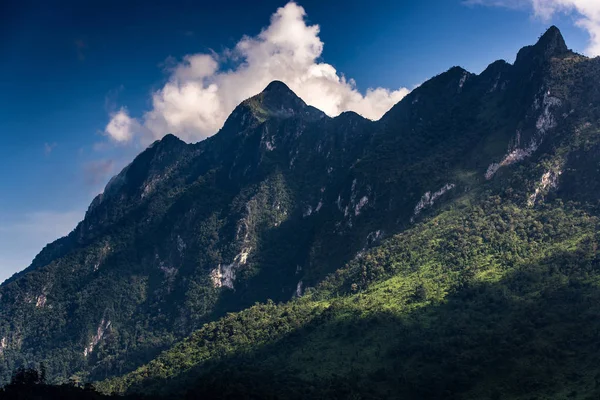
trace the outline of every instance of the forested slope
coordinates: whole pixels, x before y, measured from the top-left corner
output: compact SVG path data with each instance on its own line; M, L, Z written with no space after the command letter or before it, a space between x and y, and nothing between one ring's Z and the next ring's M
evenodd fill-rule
M28 268L0 286L0 373L5 382L17 366L45 362L51 382L94 380L104 392L247 396L260 398L347 397L471 398L596 397L597 333L598 230L600 131L600 62L569 51L558 29L552 27L532 46L521 49L513 65L496 61L478 76L456 67L427 81L397 104L380 121L369 121L351 112L332 118L305 104L281 82L273 82L260 94L241 103L214 137L189 145L170 135L153 144L110 182L73 233L46 247Z

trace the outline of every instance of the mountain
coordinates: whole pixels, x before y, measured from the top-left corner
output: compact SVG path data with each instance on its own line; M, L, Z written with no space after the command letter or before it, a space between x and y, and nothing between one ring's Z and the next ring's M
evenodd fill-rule
M456 66L422 84L376 122L350 112L331 118L304 103L283 83L275 82L237 107L217 134L197 144L186 144L170 134L153 144L112 180L91 205L84 219L70 235L47 246L27 269L0 285L0 374L6 381L14 367L44 361L50 378L59 383L72 376L97 381L102 391L236 398L385 398L596 398L600 392L596 333L600 330L598 230L600 131L600 59L591 59L569 51L559 30L552 26L535 45L521 49L513 65L498 60L477 76Z

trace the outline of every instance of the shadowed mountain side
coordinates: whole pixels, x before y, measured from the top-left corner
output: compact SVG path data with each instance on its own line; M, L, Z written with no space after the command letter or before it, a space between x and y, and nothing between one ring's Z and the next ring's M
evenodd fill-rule
M589 320L600 312L598 286L581 276L569 282L564 281L565 274L548 272L557 266L557 257L542 261L544 267L526 266L496 283L479 282L450 295L443 302L419 306L419 299L414 299L415 309L402 316L382 310L363 317L361 308L333 306L303 327L270 344L247 353L243 352L219 362L210 362L201 368L170 379L166 389L162 379L144 382L144 391L174 394L184 388L193 388L184 398L222 395L218 398L272 398L289 399L316 398L346 398L349 394L363 398L477 399L486 398L531 398L532 394L551 397L592 398L600 393L600 361L593 332L600 331L600 324ZM530 289L543 287L541 296Z
M208 365L195 381L190 378L178 380L175 386L194 387L185 398L226 393L243 398L279 398L284 399L321 398L346 398L350 395L365 399L395 398L424 399L475 399L564 398L592 399L600 395L600 370L597 366L600 360L594 334L580 335L581 331L598 331L600 325L588 321L598 314L598 286L576 282L560 285L553 281L561 276L547 276L546 271L517 272L514 277L499 283L480 283L448 297L446 304L430 305L399 318L394 314L383 311L363 319L356 309L336 310L329 321L320 320L253 354L239 356L215 365ZM549 288L541 299L515 289L523 275Z
M594 337L600 328L593 317L600 312L600 260L597 252L598 220L576 209L562 209L559 203L536 210L525 210L492 197L482 205L446 211L421 226L386 241L302 299L285 304L261 304L208 325L148 365L128 376L100 384L101 390L122 390L182 394L189 387L194 395L214 393L253 393L256 398L300 398L307 396L318 398L353 393L361 398L507 398L556 397L576 391L574 398L591 398L599 392L596 386L598 351Z
M130 400L150 400L149 398L140 396L110 396L102 395L91 390L86 390L79 388L67 386L35 385L28 386L26 385L20 385L16 386L8 385L4 389L0 389L0 397L4 400L109 400L113 399Z

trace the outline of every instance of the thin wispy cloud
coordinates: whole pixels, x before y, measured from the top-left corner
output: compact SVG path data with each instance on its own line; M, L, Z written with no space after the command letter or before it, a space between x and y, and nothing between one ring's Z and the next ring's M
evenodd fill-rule
M351 110L371 119L378 119L410 91L405 88L391 90L384 88L368 89L364 94L359 91L354 80L348 79L331 65L321 61L324 44L319 36L320 26L307 24L305 10L293 1L273 13L269 25L256 36L243 36L234 48L218 53L200 53L187 55L180 61L166 63L169 76L167 83L152 94L152 109L137 119L130 116L125 107L111 113L111 118L104 133L116 143L128 143L135 139L145 143L159 138L172 132L187 141L197 141L216 133L227 117L241 101L258 93L274 80L282 80L305 101L332 116ZM233 64L234 68L226 69Z
M74 44L76 49L77 57L79 61L84 61L85 59L85 51L88 47L86 42L82 39L78 39L74 41Z
M114 174L116 168L116 164L114 160L109 159L107 160L97 160L88 162L84 166L84 178L87 185L93 186L97 186L102 184L106 182L108 178Z
M115 112L119 108L117 104L119 97L124 90L125 89L123 85L114 88L108 91L105 97L104 107L106 112L110 113Z
M0 226L0 232L4 233L25 234L35 236L39 236L48 237L54 240L68 234L77 224L83 217L83 211L38 211L24 214L19 220Z
M14 273L28 267L33 259L45 245L61 237L65 236L75 228L78 222L82 220L84 215L84 210L76 210L72 211L43 211L26 213L19 216L15 219L0 215L0 283Z
M56 147L58 143L54 142L52 143L44 143L44 151L45 155L50 155Z
M551 21L556 14L562 14L573 15L577 26L587 31L590 36L589 44L585 52L591 56L600 56L600 0L466 0L463 4L515 8L529 8L535 17L543 19L545 21Z
M525 9L530 5L531 1L529 0L464 0L462 4L469 6L491 6L508 8L517 9Z

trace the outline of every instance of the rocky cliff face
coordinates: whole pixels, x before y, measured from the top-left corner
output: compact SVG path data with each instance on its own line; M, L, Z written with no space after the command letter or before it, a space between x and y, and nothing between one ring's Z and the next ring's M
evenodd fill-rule
M380 121L369 121L350 111L332 119L306 104L281 82L273 82L260 94L239 104L216 135L200 143L186 144L170 134L153 144L112 180L91 205L84 219L70 235L45 247L28 268L0 286L0 374L5 380L17 365L46 360L49 376L59 379L77 372L90 380L130 371L199 327L225 314L266 300L285 301L304 294L330 274L384 239L418 224L452 201L491 191L508 194L526 207L534 207L553 197L596 204L599 195L596 189L600 92L600 61L569 52L558 30L552 27L536 44L520 51L514 66L499 60L478 76L456 67L423 84L390 110Z

